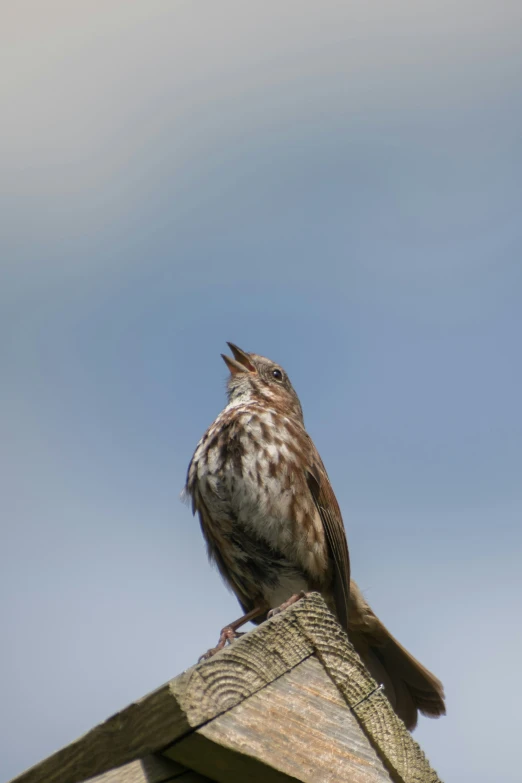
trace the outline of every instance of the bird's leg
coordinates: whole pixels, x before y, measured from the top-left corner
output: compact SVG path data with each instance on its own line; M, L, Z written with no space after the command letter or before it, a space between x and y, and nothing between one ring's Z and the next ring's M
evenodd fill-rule
M292 595L292 596L279 606L272 609L268 612L267 620L283 611L295 603L307 596L307 593L304 591L299 591L301 592Z
M243 625L265 613L267 610L266 604L262 606L257 606L252 610L226 626L221 630L219 640L216 646L210 649L198 659L200 662L208 659L220 650L224 648L226 644L231 642L238 636L237 629Z

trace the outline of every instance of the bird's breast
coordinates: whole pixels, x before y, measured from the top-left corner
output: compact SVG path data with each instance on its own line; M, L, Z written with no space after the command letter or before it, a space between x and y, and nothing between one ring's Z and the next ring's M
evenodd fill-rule
M196 488L215 524L229 529L242 530L265 542L275 551L280 552L312 573L324 573L327 559L324 531L306 482L298 428L270 411L258 411L247 406L242 410L225 410L209 429L197 448L189 470L189 484Z

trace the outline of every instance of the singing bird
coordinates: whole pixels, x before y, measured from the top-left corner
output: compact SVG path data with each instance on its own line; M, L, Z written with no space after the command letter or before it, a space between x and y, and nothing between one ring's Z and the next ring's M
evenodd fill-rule
M206 655L211 655L235 637L238 628L249 620L259 623L273 612L287 606L308 591L319 591L347 633L351 642L376 680L381 683L396 712L410 730L416 726L418 711L433 718L445 714L444 692L441 682L414 658L390 633L371 609L350 574L349 552L340 509L321 458L305 428L301 404L284 368L265 357L245 351L228 342L234 358L222 355L230 373L227 386L228 403L200 440L189 465L185 493L192 498L193 513L198 513L209 556L216 564L224 580L237 597L245 615L223 629L217 646Z

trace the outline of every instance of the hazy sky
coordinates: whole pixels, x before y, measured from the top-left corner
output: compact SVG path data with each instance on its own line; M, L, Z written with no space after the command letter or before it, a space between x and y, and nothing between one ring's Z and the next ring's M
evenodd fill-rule
M227 340L283 363L300 395L309 431L321 452L343 511L355 577L386 624L446 685L448 716L436 722L422 719L415 736L444 780L518 783L521 630L522 398L522 93L521 2L273 2L100 0L38 3L30 0L6 8L0 29L2 117L0 155L0 462L2 544L0 550L0 779L15 775L195 662L239 608L208 564L198 524L178 497L197 440L223 406L226 369L219 356Z

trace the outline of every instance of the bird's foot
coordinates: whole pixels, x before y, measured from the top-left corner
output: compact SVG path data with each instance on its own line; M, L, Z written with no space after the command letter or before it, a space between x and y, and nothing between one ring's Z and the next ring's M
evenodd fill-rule
M211 648L198 659L198 663L209 659L214 655L225 647L227 643L231 643L233 640L242 635L242 633L238 633L231 625L225 627L221 630L219 640L217 644L214 648Z
M227 642L230 643L235 639L244 635L236 630L246 623L257 618L261 615L265 614L267 610L266 604L261 603L245 614L233 622L224 627L221 631L218 643L215 647L210 649L198 659L201 662L209 659L216 653L221 650L226 646Z
M279 606L272 609L268 612L267 619L269 619L280 613L308 595L305 591L301 591L298 593L294 594L288 599Z

